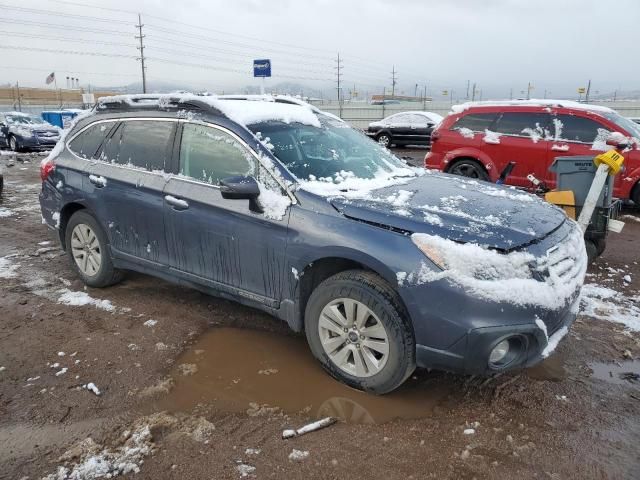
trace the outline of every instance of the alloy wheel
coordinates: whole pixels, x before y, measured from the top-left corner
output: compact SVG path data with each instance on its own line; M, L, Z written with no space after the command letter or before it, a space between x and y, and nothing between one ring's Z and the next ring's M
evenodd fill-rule
M467 163L463 163L456 165L452 168L451 173L462 176L472 178L481 178L481 175L479 171L477 166Z
M378 142L381 146L385 147L389 147L390 143L390 138L386 135L382 135L378 138Z
M389 339L385 327L372 310L362 303L356 300L347 298L340 298L332 301L325 306L321 312L318 324L318 331L322 347L333 364L348 374L363 378L372 376L380 372L386 364L389 354Z
M99 241L97 236L90 226L80 223L74 227L71 236L71 243L72 255L77 266L84 274L91 277L97 274L100 269L102 262L102 255Z

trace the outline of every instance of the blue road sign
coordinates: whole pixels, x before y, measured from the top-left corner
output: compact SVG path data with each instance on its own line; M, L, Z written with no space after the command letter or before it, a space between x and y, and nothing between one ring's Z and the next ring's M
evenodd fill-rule
M254 60L253 65L254 73L254 77L271 77L271 61L268 59L257 59L259 60Z

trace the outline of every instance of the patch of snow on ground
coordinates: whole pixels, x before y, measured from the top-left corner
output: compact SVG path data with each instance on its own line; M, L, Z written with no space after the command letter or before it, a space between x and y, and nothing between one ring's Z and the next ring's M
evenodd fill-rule
M631 330L640 332L640 297L631 298L626 296L622 293L596 284L587 284L583 286L580 299L580 310L581 314L589 317L621 324Z
M13 211L5 207L0 207L0 218L5 218L13 215L14 213Z
M300 461L305 459L309 456L309 452L295 449L293 449L288 458L293 461Z
M17 276L16 271L19 265L14 263L7 257L0 257L0 278L13 278Z
M157 320L149 319L143 323L143 325L149 327L153 327L157 324Z
M62 304L70 306L79 306L92 305L100 309L108 311L113 311L116 309L109 300L96 299L90 296L85 292L72 291L68 289L63 289L59 291L60 295L57 301Z
M256 471L256 467L246 464L242 463L238 465L237 464L236 469L241 477L246 477L252 474Z
M64 466L59 466L56 472L43 478L43 480L87 480L101 478L113 478L118 476L139 473L144 458L152 453L153 446L150 428L146 425L135 429L123 445L112 449L106 448L98 451L97 445L92 441L88 444L96 446L82 456L80 461L68 467Z

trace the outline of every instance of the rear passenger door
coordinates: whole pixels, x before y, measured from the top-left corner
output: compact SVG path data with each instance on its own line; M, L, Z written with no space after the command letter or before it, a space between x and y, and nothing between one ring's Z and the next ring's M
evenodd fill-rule
M250 211L248 200L223 199L218 184L220 180L234 176L254 176L265 185L270 183L272 187L277 183L258 162L257 158L243 141L230 131L218 126L184 122L181 134L179 152L179 176L170 177L164 192L166 229L171 269L191 281L206 285L217 290L272 306L278 305L281 294L289 213L288 208L281 218L269 218L263 213Z
M123 259L138 262L142 261L153 267L167 266L169 260L165 236L163 210L164 206L163 191L166 181L165 165L169 163L173 146L177 121L169 119L124 119L104 143L98 160L90 166L86 182L91 206L108 235L113 255Z
M548 165L549 131L550 114L546 113L530 112L503 112L498 119L494 128L500 135L498 144L487 143L487 149L491 151L490 156L496 165L499 175L509 162L515 162L515 166L510 175L506 180L506 184L531 188L532 184L527 178L530 173L542 181L545 177Z

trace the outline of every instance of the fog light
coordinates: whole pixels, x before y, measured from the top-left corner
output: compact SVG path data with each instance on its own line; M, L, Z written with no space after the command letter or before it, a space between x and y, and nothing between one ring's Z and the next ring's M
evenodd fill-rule
M509 340L503 340L494 347L490 354L489 359L489 363L492 365L496 365L502 362L507 356L509 352L510 348L510 344Z

